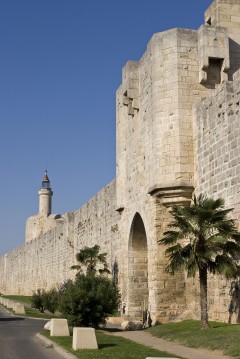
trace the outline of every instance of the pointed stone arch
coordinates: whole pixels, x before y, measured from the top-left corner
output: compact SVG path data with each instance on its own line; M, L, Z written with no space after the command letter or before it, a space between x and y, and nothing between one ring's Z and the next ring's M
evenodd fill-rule
M129 244L128 253L128 316L132 318L138 319L142 319L143 311L147 309L149 296L148 285L148 252L147 237L145 228L143 220L139 213L136 213L133 219L130 232Z

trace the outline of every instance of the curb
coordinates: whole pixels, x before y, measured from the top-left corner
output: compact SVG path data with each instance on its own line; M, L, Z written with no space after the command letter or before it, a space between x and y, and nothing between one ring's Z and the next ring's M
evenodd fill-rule
M46 345L46 347L51 347L63 357L63 358L68 359L78 359L76 356L64 349L60 346L58 345L54 342L44 336L37 332L36 337ZM25 318L34 319L46 320L48 319L40 318L28 317L24 316L20 316L16 315L9 311L5 307L1 306L0 307L7 312L10 316L15 317Z
M6 312L11 316L13 316L11 317L18 316L16 315L10 311L9 312L8 308L4 307L5 306L0 305L0 308ZM18 317L22 317L24 316L20 316Z
M19 315L9 311L8 308L5 307L0 304L0 308L6 311L10 316L14 317L18 317L28 319L32 319L37 320L48 321L52 319L48 318L34 317L33 317L22 314L23 315Z
M62 356L63 358L68 359L78 359L75 355L71 353L64 349L60 346L51 340L47 338L39 333L37 333L36 336L39 340L43 342L47 347L51 347L52 348Z

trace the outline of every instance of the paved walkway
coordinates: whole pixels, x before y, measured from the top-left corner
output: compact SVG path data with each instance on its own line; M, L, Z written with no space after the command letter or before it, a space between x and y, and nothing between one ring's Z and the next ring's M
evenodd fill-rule
M125 338L133 341L140 344L154 348L158 350L167 352L173 354L173 356L180 356L187 359L231 359L230 357L224 356L221 352L205 350L206 349L199 349L189 348L170 341L159 338L154 337L150 334L146 332L142 331L125 331L123 332L112 332L111 334Z

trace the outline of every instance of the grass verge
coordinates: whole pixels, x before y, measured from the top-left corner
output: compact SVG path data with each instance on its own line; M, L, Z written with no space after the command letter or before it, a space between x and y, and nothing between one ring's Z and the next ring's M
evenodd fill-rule
M58 318L60 317L58 316L48 312L41 313L40 311L35 309L31 307L32 302L31 301L31 296L11 295L4 295L3 297L7 299L9 299L13 301L23 303L25 308L25 315L20 315L22 316L45 319ZM14 311L13 310L2 305L5 308L10 312L14 315Z
M195 321L190 320L177 323L169 323L156 326L146 330L156 337L173 341L177 342L189 347L196 348L203 348L213 350L218 350L222 351L226 355L231 356L237 359L240 359L240 325L226 324L227 323L210 322L210 329L204 330L200 329L200 321Z
M28 296L16 295L4 295L3 297L7 299L14 300L12 301L20 302L24 304L27 304L31 306L31 300L32 296Z
M43 313L42 313L37 310L36 310L32 308L25 307L25 314L16 314L17 316L26 317L30 317L49 320L52 318L58 318L60 317L53 314ZM10 308L5 307L7 306L1 305L4 308L9 312L15 315L15 312Z
M33 309L35 308L30 308L26 307L25 310L26 313L25 314L26 316L36 318L49 319L54 318L58 318L60 317L56 315L51 313L45 313L47 312L41 313L40 311Z
M99 348L98 350L78 350L76 351L72 350L72 337L50 337L48 330L40 333L45 336L61 346L68 351L72 353L77 357L83 359L105 359L109 358L120 359L144 359L149 356L162 357L173 357L170 354L163 352L138 344L126 339L107 334L105 334L101 331L96 331L96 335Z

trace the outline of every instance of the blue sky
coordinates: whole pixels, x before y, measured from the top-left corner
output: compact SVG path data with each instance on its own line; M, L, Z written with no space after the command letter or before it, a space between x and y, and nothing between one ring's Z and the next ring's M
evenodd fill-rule
M157 32L177 27L196 29L204 22L204 12L210 4L212 0L119 0L8 0L0 2L0 125L0 164L1 168L0 185L1 190L0 211L0 256L23 243L25 239L25 222L28 217L38 212L38 193L46 165L54 193L53 198L53 213L63 213L76 210L115 177L115 93L121 82L121 69L128 60L140 60L152 35Z

